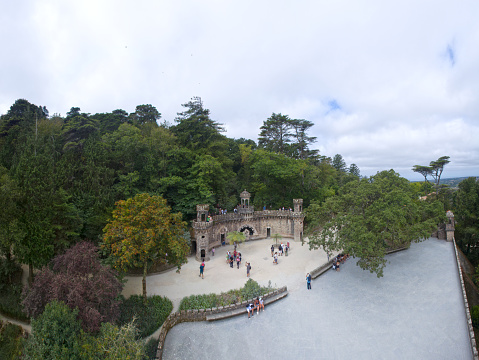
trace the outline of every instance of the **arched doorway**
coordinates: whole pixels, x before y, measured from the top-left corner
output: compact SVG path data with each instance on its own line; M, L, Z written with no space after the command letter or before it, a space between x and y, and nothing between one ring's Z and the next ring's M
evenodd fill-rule
M245 226L243 226L240 230L240 232L242 232L247 236L251 236L255 233L254 232L253 228L247 225Z

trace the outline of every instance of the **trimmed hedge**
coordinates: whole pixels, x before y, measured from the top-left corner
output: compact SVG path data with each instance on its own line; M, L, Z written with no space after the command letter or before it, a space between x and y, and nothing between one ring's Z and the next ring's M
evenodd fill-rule
M119 324L122 325L132 321L134 317L136 318L135 325L139 331L139 338L143 338L150 335L160 327L171 312L173 308L172 302L168 298L155 295L147 298L147 305L143 304L143 295L133 295L121 303L120 310Z
M210 308L230 305L261 296L276 289L271 287L271 282L265 287L261 287L257 282L250 278L245 284L243 288L231 290L225 293L218 294L210 293L212 294L194 295L183 298L180 303L179 310L198 309L206 309Z

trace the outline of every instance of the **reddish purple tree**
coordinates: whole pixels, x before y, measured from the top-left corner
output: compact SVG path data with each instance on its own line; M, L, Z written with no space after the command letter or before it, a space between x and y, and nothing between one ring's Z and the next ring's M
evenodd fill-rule
M82 323L82 327L85 331L92 332L98 331L102 322L113 322L119 317L119 302L118 298L124 285L116 278L116 272L108 267L101 264L97 254L97 247L88 242L81 242L69 249L62 255L56 256L51 262L49 267L45 267L37 274L31 287L25 287L23 294L23 306L28 315L35 318L42 313L47 303L55 300L62 301L74 310L77 306L79 310L78 317Z

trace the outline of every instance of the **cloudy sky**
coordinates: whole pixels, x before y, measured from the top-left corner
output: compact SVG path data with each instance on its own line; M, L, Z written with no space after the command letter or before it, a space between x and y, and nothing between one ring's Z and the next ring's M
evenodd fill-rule
M153 104L162 114L162 119L172 123L181 106L194 96L200 96L213 119L225 125L227 137L257 139L260 126L274 112L314 122L311 133L319 139L314 146L325 156L343 155L348 167L352 162L359 166L362 175L372 175L379 171L392 168L408 179L423 178L410 170L414 164L426 165L444 155L451 156L451 163L446 166L443 177L479 175L479 0L369 0L228 1L214 0L84 0L80 1L58 0L26 1L2 1L0 8L0 114L5 114L16 99L23 98L64 116L71 107L80 107L83 112L94 113L123 109L132 113L139 104Z

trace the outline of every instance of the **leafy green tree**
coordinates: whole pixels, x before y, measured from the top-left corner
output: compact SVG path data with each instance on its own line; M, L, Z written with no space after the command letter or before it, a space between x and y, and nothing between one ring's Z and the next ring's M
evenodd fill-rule
M23 236L21 227L18 220L20 216L20 209L18 205L20 194L16 184L12 178L10 177L6 168L0 166L0 207L3 211L0 211L0 256L5 257L5 265L7 269L14 269L14 260L12 257L12 248L17 241ZM11 282L10 274L8 274L10 284Z
M187 103L181 105L187 109L183 112L178 113L178 117L175 119L176 125L170 128L172 132L176 135L180 145L189 149L196 153L205 153L214 156L220 156L220 153L224 153L226 149L226 137L220 134L225 130L220 124L210 118L210 110L203 107L203 103L200 97L194 97Z
M430 162L429 166L418 165L414 165L412 169L413 171L423 175L425 179L425 183L428 183L427 176L431 176L434 180L436 190L436 194L439 194L439 185L441 176L445 165L447 165L450 161L448 156L443 156L438 159ZM426 191L427 191L427 187L425 187Z
M477 265L479 258L479 252L476 250L479 239L479 183L476 178L470 177L460 182L455 198L455 219L457 223L455 229L455 236L458 244L468 257Z
M431 162L429 166L431 167L432 171L431 176L434 178L435 182L436 190L436 194L439 194L440 186L439 188L440 183L440 179L445 165L446 165L450 162L449 158L451 157L447 156L442 156L436 160Z
M277 233L274 234L270 236L273 236L271 237L275 239L275 244L278 244L278 239L282 239L282 235L281 235Z
M131 122L135 125L140 125L138 126L149 124L156 126L158 126L157 121L161 118L161 114L155 107L150 104L140 105L136 106L135 112L130 115Z
M304 159L317 156L319 151L317 150L312 150L308 147L312 144L315 143L317 138L315 137L308 136L307 131L315 124L309 120L299 119L291 119L291 124L293 131L291 135L293 140L291 145L292 149L292 157L300 159Z
M98 113L91 116L92 119L98 121L101 135L103 135L106 133L110 133L116 131L121 124L128 122L128 113L124 110L118 109L108 113Z
M290 131L293 127L292 122L288 115L277 114L273 113L263 124L260 129L261 131L258 140L258 146L263 148L269 151L281 154L290 154L290 149L291 135Z
M81 359L80 354L80 343L79 334L81 334L81 328L79 320L77 320L77 314L78 310L72 310L62 302L53 301L46 306L44 312L31 322L32 332L26 343L24 350L24 358L33 360L52 359Z
M18 162L12 170L20 195L18 203L20 214L18 218L19 224L22 230L22 236L18 238L13 249L17 260L29 265L29 280L32 281L33 273L33 268L39 268L47 264L54 255L64 250L70 243L77 239L80 223L76 208L69 203L69 199L65 192L58 189L58 185L55 180L55 172L57 161L57 156L54 145L50 143L48 136L42 136L31 134L28 138ZM38 134L42 134L41 127Z
M112 218L105 227L102 248L110 253L116 267L125 270L134 267L143 267L143 294L145 302L147 294L146 287L146 278L148 266L155 260L167 259L168 263L177 265L179 269L186 259L190 246L183 236L184 227L186 223L181 220L182 216L180 213L171 213L170 208L162 197L141 193L132 198L118 201L113 211Z
M343 158L341 154L336 154L333 158L332 165L337 171L342 173L346 173L347 169L346 163Z
M429 184L429 182L426 178L432 174L432 168L428 166L416 165L414 165L412 169L413 171L418 173L424 176L424 185ZM424 186L425 191L425 195L429 194L428 193L428 187Z
M360 177L360 170L358 166L356 164L352 163L350 166L348 171L350 175L357 177Z
M134 324L134 321L119 327L110 323L104 323L96 340L97 348L97 353L100 359L111 360L123 359L140 360L144 360L146 355L145 342L141 340L136 339L138 331Z
M230 245L235 244L233 243L239 244L245 241L246 239L245 233L236 231L232 231L227 234L227 240L228 238Z
M8 112L0 117L0 164L9 169L15 164L18 156L21 152L28 136L34 133L38 123L48 117L48 111L46 107L38 106L30 103L24 99L18 99L10 108Z
M63 126L62 135L64 143L63 151L73 150L81 152L87 139L94 135L99 134L100 127L97 119L88 116L88 114L80 114L82 115L77 115L66 118Z
M359 259L358 264L362 269L367 269L381 277L386 264L385 255L387 250L409 246L411 242L424 240L437 228L437 224L445 220L445 214L439 201L429 202L419 200L415 195L414 189L410 186L409 182L391 170L381 172L369 178L364 178L359 181L350 182L345 185L341 195L327 198L323 205L313 202L306 211L307 219L310 224L308 228L310 248L323 247L329 254L333 251L341 251Z
M295 160L284 155L271 152L261 149L259 149L252 153L251 159L252 181L251 185L254 196L254 205L261 206L266 205L275 208L292 205L292 199L302 197L302 174L306 172L307 164L304 160Z

